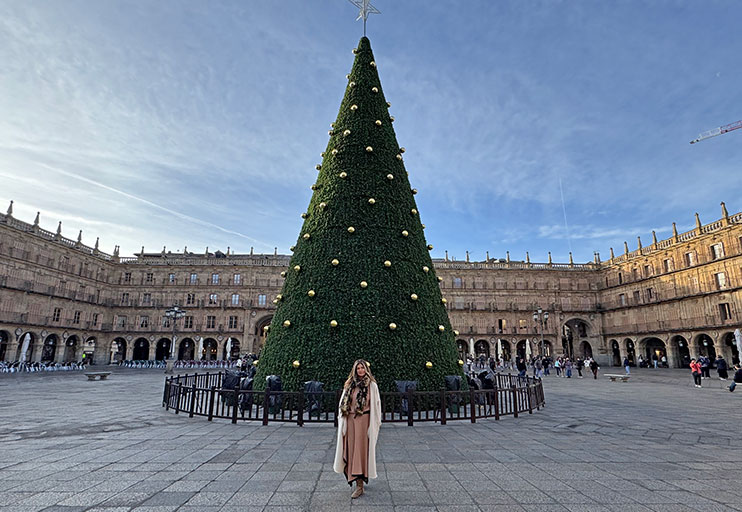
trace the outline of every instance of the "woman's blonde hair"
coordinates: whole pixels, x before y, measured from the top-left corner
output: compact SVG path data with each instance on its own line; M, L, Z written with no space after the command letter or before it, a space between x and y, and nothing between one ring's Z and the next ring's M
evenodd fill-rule
M357 379L357 368L360 363L365 369L366 373L366 377L363 378L367 385L371 382L375 382L375 379L370 370L370 366L368 362L362 359L357 359L354 363L349 375L346 381L345 380L344 388L349 388L354 379Z

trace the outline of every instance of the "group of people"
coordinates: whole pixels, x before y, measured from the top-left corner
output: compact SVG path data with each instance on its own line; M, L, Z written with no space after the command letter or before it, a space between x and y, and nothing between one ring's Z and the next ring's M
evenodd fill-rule
M528 359L524 357L518 357L510 361L501 357L497 359L492 357L488 358L483 354L476 358L469 356L466 361L466 373L471 374L476 369L484 369L488 366L491 371L514 370L522 377L526 376L529 368L533 371L533 377L540 378L550 375L552 368L557 377L571 378L574 372L577 372L577 378L583 378L583 371L592 373L596 380L599 367L598 363L590 357L583 358L579 357L573 360L566 356L560 356L554 359L549 356L534 356Z
M702 355L697 358L691 358L689 365L693 377L695 388L702 388L702 381L706 379L710 379L710 370L712 366L711 360L706 355ZM717 355L714 364L716 368L719 380L724 381L728 380L729 376L729 368L727 362L721 355ZM732 367L735 372L732 382L729 387L730 392L733 392L737 384L742 382L742 366L738 364Z

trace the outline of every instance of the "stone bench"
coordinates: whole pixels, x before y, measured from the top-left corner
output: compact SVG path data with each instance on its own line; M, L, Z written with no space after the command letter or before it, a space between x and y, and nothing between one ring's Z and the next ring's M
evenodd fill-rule
M101 380L106 380L107 378L111 373L112 372L87 372L89 373L85 373L85 374L89 381L93 381L99 378Z
M630 378L630 375L612 374L605 374L605 377L610 378L611 382L615 382L619 380L623 382L628 382Z

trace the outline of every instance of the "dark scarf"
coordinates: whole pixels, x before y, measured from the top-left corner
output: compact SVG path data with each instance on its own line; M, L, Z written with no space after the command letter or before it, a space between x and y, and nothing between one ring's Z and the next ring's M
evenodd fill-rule
M350 385L346 390L340 408L342 414L346 416L350 413L352 402L353 389L358 388L355 415L361 415L365 408L367 399L370 380L367 375L364 379L360 380L354 378Z

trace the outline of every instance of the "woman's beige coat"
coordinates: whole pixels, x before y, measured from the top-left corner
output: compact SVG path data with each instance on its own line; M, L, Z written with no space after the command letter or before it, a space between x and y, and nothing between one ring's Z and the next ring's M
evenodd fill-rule
M377 384L372 381L369 390L370 417L368 434L369 442L368 465L368 478L377 478L376 462L375 453L379 430L381 423L381 411L380 396ZM343 452L343 439L347 428L346 417L341 414L338 406L338 428L334 466L335 473L344 473ZM344 390L339 403L342 403L346 390Z

